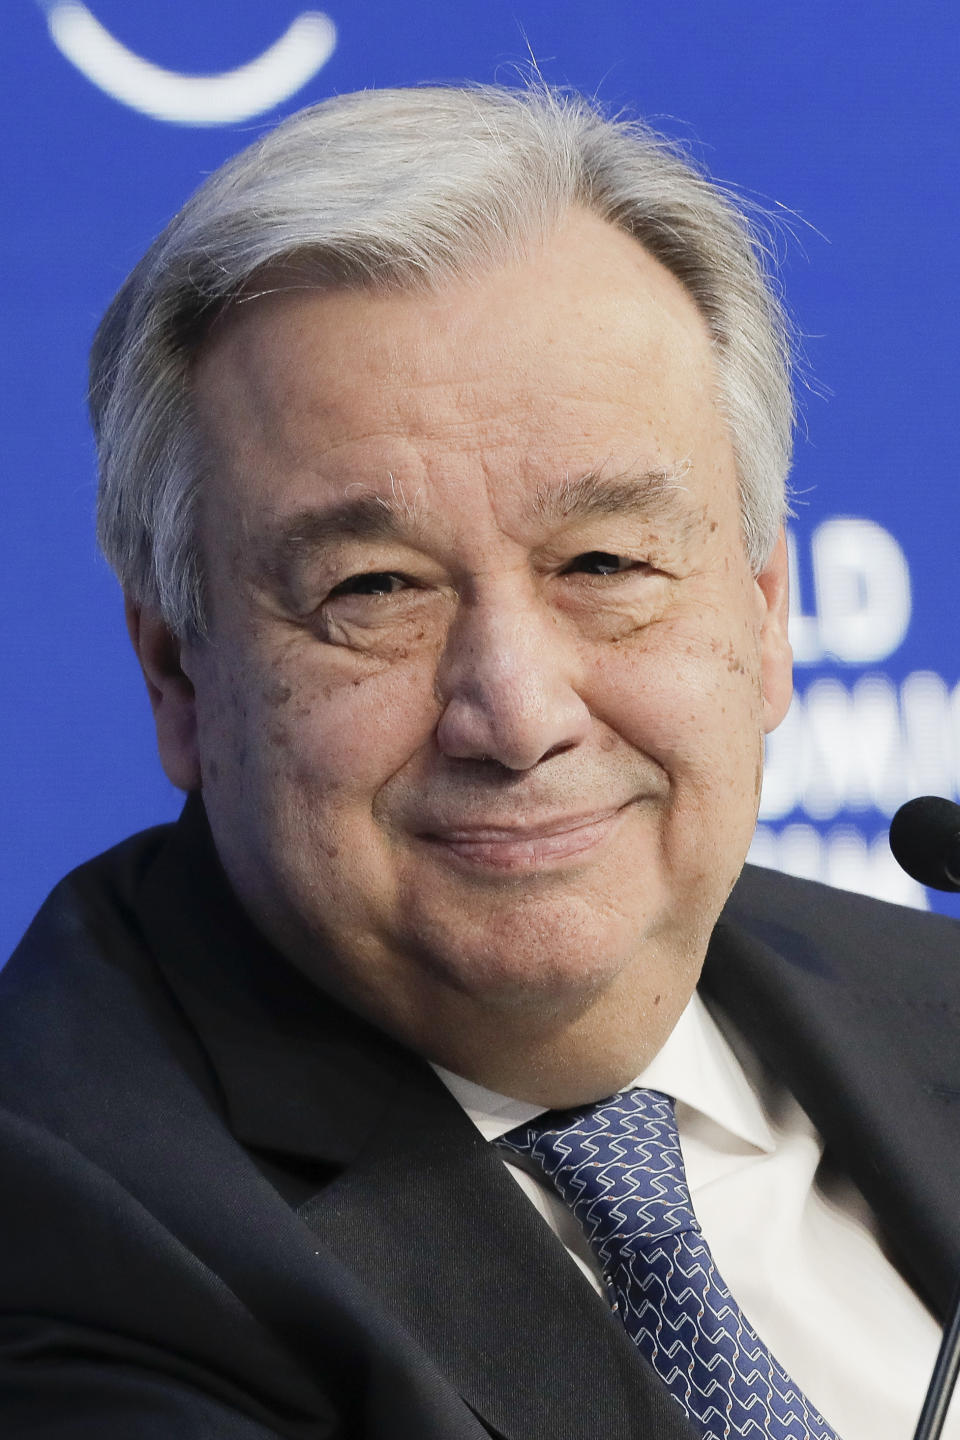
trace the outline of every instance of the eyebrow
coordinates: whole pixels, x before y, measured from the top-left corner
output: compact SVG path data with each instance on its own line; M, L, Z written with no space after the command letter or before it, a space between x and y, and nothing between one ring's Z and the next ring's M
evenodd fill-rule
M422 536L424 528L419 489L411 502L391 475L391 490L388 495L365 490L324 509L304 508L268 530L258 550L257 570L265 579L283 582L314 555L346 539L374 541L414 541ZM624 516L642 519L673 519L687 530L695 524L682 482L690 467L686 462L677 466L608 475L599 467L577 477L566 476L558 485L539 487L527 509L531 518L553 529L569 523L595 518Z
M591 470L578 477L567 476L558 485L539 488L531 508L534 518L552 526L559 526L570 520L625 516L647 519L662 518L690 519L687 487L682 483L690 468L688 462L674 466L608 475L600 468Z
M386 495L365 491L324 509L306 508L296 512L281 524L268 529L258 549L258 570L266 578L282 581L313 555L346 538L375 541L409 539L422 533L422 519L418 502L419 490L411 503L391 477L391 493Z

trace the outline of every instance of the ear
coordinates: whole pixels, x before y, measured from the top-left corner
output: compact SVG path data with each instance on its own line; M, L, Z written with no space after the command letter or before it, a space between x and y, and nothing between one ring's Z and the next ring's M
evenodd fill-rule
M764 729L767 734L779 725L788 710L793 690L793 657L788 635L789 574L785 532L781 526L775 546L767 563L755 581L761 600L763 614L760 651L764 717Z
M142 669L154 715L160 758L166 774L175 786L185 791L197 790L202 786L197 734L196 703L193 685L181 666L181 646L156 609L138 606L127 597L125 607L128 631Z

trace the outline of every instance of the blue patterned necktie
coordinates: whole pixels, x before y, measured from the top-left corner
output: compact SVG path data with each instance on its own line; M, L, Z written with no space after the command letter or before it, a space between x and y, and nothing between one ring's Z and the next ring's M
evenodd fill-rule
M711 1437L771 1437L775 1440L837 1440L836 1434L787 1376L740 1311L716 1269L693 1210L683 1164L672 1098L658 1091L636 1089L577 1111L549 1112L511 1131L496 1143L505 1149L533 1159L575 1214L602 1268L614 1306L632 1339L682 1407Z

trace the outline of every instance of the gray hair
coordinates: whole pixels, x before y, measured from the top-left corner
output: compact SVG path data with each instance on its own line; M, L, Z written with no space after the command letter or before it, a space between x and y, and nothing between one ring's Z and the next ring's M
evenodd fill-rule
M315 285L359 285L434 290L449 280L504 265L550 234L572 206L583 207L632 236L682 282L699 308L712 336L720 403L737 457L745 547L756 572L763 568L784 515L793 423L788 326L767 266L769 251L740 204L662 137L640 122L603 117L595 103L539 85L525 90L483 86L370 91L336 97L295 114L217 170L188 201L129 276L101 323L92 350L90 403L100 462L98 539L126 592L138 603L156 606L180 637L204 634L203 568L197 535L197 509L205 466L191 396L191 364L216 317L242 296L265 268L295 263Z

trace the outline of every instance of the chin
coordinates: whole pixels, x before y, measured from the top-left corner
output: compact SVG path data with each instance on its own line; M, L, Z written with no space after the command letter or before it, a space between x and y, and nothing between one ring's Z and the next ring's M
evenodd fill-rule
M485 936L474 932L464 943L462 927L435 926L420 931L414 962L430 971L434 978L474 1002L516 1010L529 1009L574 1013L590 1007L607 988L614 984L637 956L637 931L632 926L626 935L620 926L601 928L584 924L582 917L555 917L545 925L504 924Z

